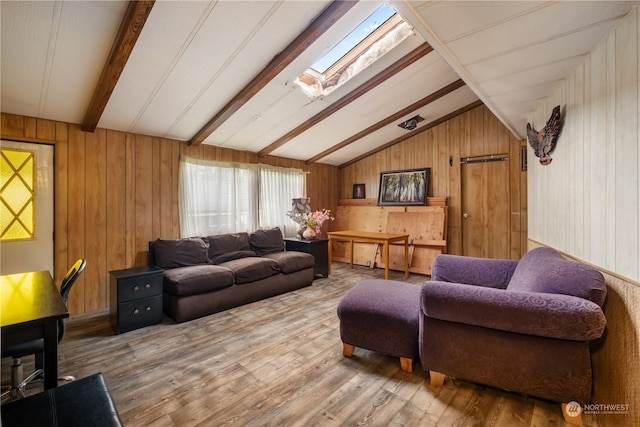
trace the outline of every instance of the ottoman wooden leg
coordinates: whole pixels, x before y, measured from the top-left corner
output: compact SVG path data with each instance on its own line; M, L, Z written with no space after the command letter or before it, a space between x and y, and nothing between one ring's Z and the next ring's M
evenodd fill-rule
M413 372L413 360L409 358L400 357L401 370L411 373Z
M354 350L354 346L346 343L343 343L343 355L346 357L351 357L353 354Z
M441 373L433 371L429 371L430 377L430 382L429 384L434 387L440 387L444 384L445 375Z

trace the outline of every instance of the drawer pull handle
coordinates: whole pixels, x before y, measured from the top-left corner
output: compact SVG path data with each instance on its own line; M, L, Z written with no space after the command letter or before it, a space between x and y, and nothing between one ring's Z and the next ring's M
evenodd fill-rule
M139 289L140 288L136 285L134 286L133 287L133 291L138 291Z
M139 314L139 308L138 310L137 308L133 310L133 314L135 315Z
M147 306L146 309L146 311L151 311L151 307Z
M146 283L145 286L146 289L148 289L152 286L148 283Z

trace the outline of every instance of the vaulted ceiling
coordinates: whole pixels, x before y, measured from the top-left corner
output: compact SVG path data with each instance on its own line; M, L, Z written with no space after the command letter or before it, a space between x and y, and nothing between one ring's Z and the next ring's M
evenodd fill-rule
M412 28L413 34L357 75L327 95L312 99L292 82L383 3L379 1L338 2L316 1L1 1L1 108L3 112L74 123L89 131L98 127L186 141L190 144L208 144L307 161L343 166L484 103L517 138L525 138L526 118L583 59L640 2L634 1L537 1L388 1ZM412 131L396 125L418 114L422 119Z

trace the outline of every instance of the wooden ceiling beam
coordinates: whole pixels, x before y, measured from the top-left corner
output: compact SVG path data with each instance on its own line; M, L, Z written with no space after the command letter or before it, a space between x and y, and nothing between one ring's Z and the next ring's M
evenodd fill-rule
M128 60L156 0L141 0L139 1L130 1L104 68L84 117L81 129L87 132L94 132L115 87Z
M444 96L452 92L465 85L465 83L461 78L455 81L392 115L359 132L343 141L318 154L310 159L306 160L306 164L310 164L315 162L378 130L406 116Z
M248 84L237 94L201 129L191 138L188 145L199 145L255 95L271 81L313 43L329 29L348 11L358 2L335 0L289 45L272 59L268 65Z
M478 100L461 108L414 130L406 134L372 150L346 162L338 166L339 170L367 157L386 149L394 145L406 140L411 137L425 131L449 120L457 116L467 112L483 104L482 100Z
M428 43L424 43L404 57L388 67L374 77L328 107L292 130L260 151L257 155L264 157L296 137L346 106L368 92L394 75L412 64L433 50Z

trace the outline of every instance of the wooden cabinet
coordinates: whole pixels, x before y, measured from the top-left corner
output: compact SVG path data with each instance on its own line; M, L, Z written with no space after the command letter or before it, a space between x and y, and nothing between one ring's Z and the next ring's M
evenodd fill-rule
M295 238L285 238L285 247L287 251L296 251L309 253L315 257L314 277L319 275L324 277L328 277L328 244L329 240L321 238L311 240L307 240Z
M110 271L110 321L113 328L118 334L161 322L163 317L162 293L163 289L163 270L154 266L147 266L138 268Z

